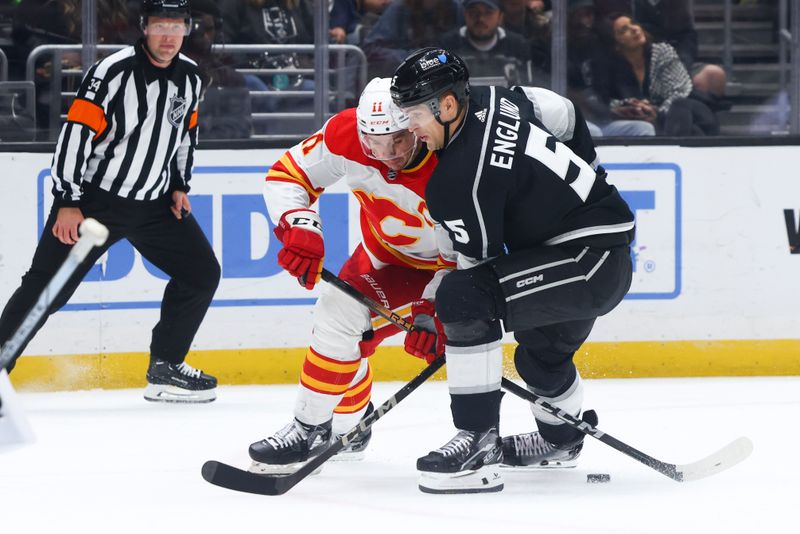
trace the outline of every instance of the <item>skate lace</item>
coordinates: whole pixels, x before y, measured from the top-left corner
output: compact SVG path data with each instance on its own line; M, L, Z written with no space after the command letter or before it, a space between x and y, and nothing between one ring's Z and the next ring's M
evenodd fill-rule
M191 378L200 378L202 371L194 368L184 362L177 366L177 370L182 374Z
M544 455L552 450L553 446L541 437L538 432L518 435L513 436L515 448L519 456L540 456Z
M449 442L438 449L441 454L446 457L453 456L468 452L474 440L474 436L473 433L466 431L459 431L457 435L450 440Z
M284 448L289 447L298 442L306 438L293 420L284 427L275 433L275 435L267 438L265 440L276 448Z

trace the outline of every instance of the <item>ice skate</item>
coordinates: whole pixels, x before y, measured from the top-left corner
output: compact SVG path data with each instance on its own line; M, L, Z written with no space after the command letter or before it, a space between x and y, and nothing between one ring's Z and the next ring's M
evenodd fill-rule
M351 442L330 459L332 461L359 461L363 459L365 455L365 451L371 439L372 431L370 427L366 432L356 439ZM374 410L373 404L370 402L362 419L372 413ZM339 440L345 434L339 434L334 436L333 441Z
M529 433L509 436L502 439L503 455L502 468L574 468L583 446L583 440L569 448L563 449L557 447L543 439L538 431Z
M503 480L497 468L502 460L502 443L496 429L492 428L484 432L478 432L461 430L449 442L417 460L417 468L420 472L419 489L424 492L442 494L495 492L503 490Z
M162 360L151 360L146 376L148 384L144 393L144 398L149 401L158 402L187 403L206 403L216 400L216 393L217 379L194 368L184 362L177 364L170 363Z
M286 474L294 472L301 467L310 459L322 452L329 445L331 437L331 420L319 425L307 425L295 419L272 436L249 445L249 454L253 462L249 470L256 473L275 474Z
M581 452L585 435L576 431L576 440L564 445L553 444L544 439L538 431L534 432L507 436L502 439L503 449L503 455L502 468L526 468L530 469L563 468L575 468ZM583 416L583 420L596 427L598 421L596 414L593 410L587 410Z

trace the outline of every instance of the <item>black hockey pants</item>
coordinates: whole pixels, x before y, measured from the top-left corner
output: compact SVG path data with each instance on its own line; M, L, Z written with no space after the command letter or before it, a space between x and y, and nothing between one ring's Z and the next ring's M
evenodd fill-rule
M448 337L448 345L463 347L488 346L499 341L502 335L501 320L506 331L513 332L519 344L515 353L515 365L523 380L540 395L556 396L567 390L573 383L576 373L573 356L589 335L596 318L609 312L621 301L631 285L632 269L629 247L623 246L610 249L600 249L584 246L567 245L539 247L502 256L473 268L453 272L444 277L436 295L436 309ZM498 423L500 392L488 392L471 395L453 395L451 404L456 428L476 430L488 428Z

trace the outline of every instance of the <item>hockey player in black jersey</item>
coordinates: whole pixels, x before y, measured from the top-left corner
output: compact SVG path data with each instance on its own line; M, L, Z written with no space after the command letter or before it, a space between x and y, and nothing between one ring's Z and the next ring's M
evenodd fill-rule
M435 493L498 492L504 487L498 466L572 466L581 449L584 435L531 405L539 431L500 439L498 430L502 371L501 339L504 328L516 338L515 365L529 389L550 403L577 416L582 409L582 384L572 357L588 336L596 318L613 310L630 288L632 269L629 246L634 236L634 216L616 189L606 182L603 167L597 167L595 149L579 111L568 101L551 92L536 88L469 87L467 67L459 57L443 49L429 48L413 52L396 70L391 87L393 99L410 118L410 130L432 150L438 151L439 162L424 192L431 217L446 228L458 256L458 269L445 275L436 293L436 315L443 325L453 420L458 432L448 443L419 459L420 490ZM435 333L416 334L418 351L425 351ZM596 423L594 412L586 411L583 419Z

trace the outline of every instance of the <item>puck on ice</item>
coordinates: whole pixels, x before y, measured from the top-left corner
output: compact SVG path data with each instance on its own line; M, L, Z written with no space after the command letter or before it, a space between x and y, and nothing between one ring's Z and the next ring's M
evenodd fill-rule
M601 473L603 474L594 473L596 474L587 474L587 483L603 483L610 482L610 474Z

